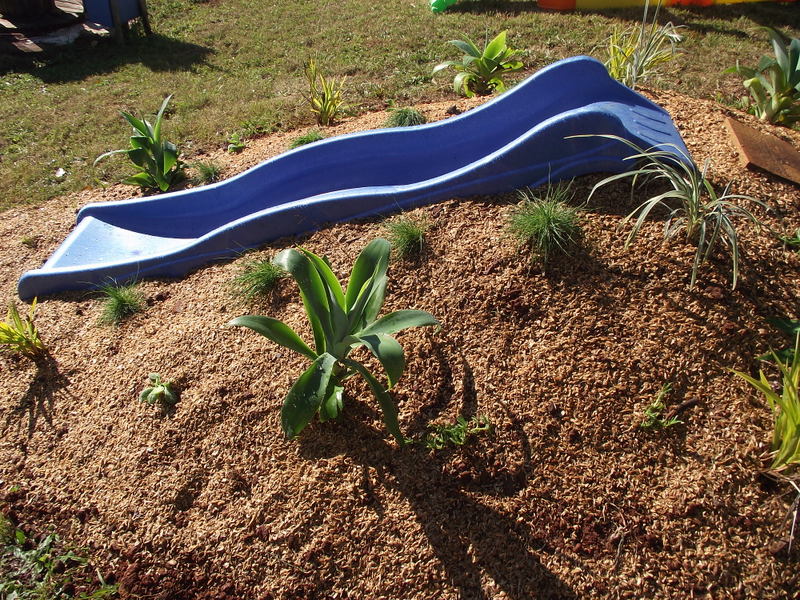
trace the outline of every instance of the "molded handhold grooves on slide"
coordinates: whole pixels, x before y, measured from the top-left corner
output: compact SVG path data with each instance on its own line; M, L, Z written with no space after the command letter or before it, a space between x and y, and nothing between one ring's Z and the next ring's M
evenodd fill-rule
M689 156L674 123L662 108L610 78L601 63L589 57L571 57L548 66L501 95L472 110L446 120L416 127L373 130L327 139L274 157L236 176L212 185L140 199L87 205L78 212L78 225L42 267L23 274L17 289L23 299L73 289L90 289L112 280L119 282L146 277L176 277L216 259L227 258L281 237L309 233L329 223L391 213L452 198L480 194L494 194L594 172L620 172L633 166L626 158L633 153L626 144L600 137L569 137L588 134L614 134L644 147L666 144Z

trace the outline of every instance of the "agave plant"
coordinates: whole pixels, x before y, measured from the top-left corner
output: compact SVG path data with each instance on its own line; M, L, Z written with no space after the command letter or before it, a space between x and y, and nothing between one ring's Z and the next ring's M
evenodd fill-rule
M636 238L649 215L657 208L667 209L668 213L663 232L664 239L671 239L683 231L688 241L697 246L691 272L690 288L694 288L699 268L711 255L720 243L727 247L732 259L732 289L737 285L739 270L739 252L738 237L734 217L742 217L760 228L760 222L750 211L732 201L739 199L748 200L766 208L764 203L750 196L729 193L730 183L720 195L707 177L708 161L700 171L690 157L674 144L665 144L647 149L643 149L629 140L613 135L599 135L602 137L624 143L634 151L627 159L639 165L634 169L605 178L596 184L590 194L590 198L601 187L609 183L630 177L634 186L638 180L666 182L669 189L642 202L623 220L622 227L633 221L633 226L626 239L625 246L629 247Z
M753 98L752 108L755 115L761 119L772 123L790 126L800 121L800 39L795 38L790 40L780 32L770 27L764 27L770 37L775 57L762 56L756 69L738 65L725 71L737 73L744 78L743 84Z
M142 188L167 191L171 185L184 177L184 165L179 159L179 153L175 144L163 139L161 131L164 112L173 95L169 95L163 102L157 114L155 125L144 119L140 120L129 113L122 111L122 116L134 129L129 141L129 148L110 151L100 155L94 162L95 166L100 160L115 154L126 154L140 172L122 181L127 184L136 185Z
M356 373L365 379L381 408L387 429L401 445L406 441L399 428L397 407L386 389L364 365L348 356L352 349L364 346L377 358L386 372L389 390L404 372L405 362L402 346L390 335L409 327L439 325L438 321L428 312L416 310L399 310L377 319L384 301L390 245L386 240L376 239L366 246L355 261L346 291L341 286L326 260L305 249L288 249L274 257L274 263L289 273L297 282L314 338L314 350L291 328L279 320L265 316L242 316L231 321L230 325L247 327L283 346L298 352L313 362L295 382L284 399L281 415L282 427L288 438L296 437L317 413L321 422L336 418L343 408L343 382Z
M774 421L772 448L773 460L771 466L771 470L780 471L800 464L800 352L795 352L790 362L784 362L776 353L772 356L782 375L782 389L780 393L773 390L765 374L760 370L758 380L742 372L732 371L736 375L749 383L764 394L773 413ZM795 341L795 347L800 346L800 332Z
M454 91L467 97L471 97L475 95L487 95L496 91L503 92L506 88L503 76L523 69L523 63L515 58L517 51L508 47L506 41L507 32L503 31L499 34L481 50L470 40L453 40L449 42L464 53L461 61L446 61L434 66L433 74L452 66L457 72L453 82Z

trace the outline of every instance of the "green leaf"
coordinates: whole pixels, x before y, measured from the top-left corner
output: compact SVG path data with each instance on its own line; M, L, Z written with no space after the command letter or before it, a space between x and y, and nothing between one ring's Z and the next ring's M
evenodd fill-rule
M341 413L343 406L343 387L335 383L333 377L329 382L325 397L319 411L319 416L321 422L337 418Z
M139 132L142 136L149 137L149 132L147 127L143 121L135 117L131 114L123 111L121 113L124 119L132 126L134 130Z
M293 438L301 432L317 412L326 397L329 383L336 360L331 354L323 353L318 356L311 365L296 381L285 398L281 412L282 428L289 439Z
M327 350L334 337L333 329L327 293L318 272L309 259L300 251L293 249L287 249L280 253L273 259L273 263L281 267L292 275L300 289L306 312L314 332L316 350L317 354L321 354Z
M348 284L345 299L345 305L347 312L352 308L359 296L365 283L377 273L386 272L391 248L390 243L385 239L377 238L364 248L355 261Z
M285 347L293 350L309 358L313 361L317 358L317 354L312 350L308 346L293 329L281 321L270 317L251 315L237 317L228 323L232 326L242 326L250 329Z
M321 279L325 289L331 316L331 320L334 331L334 337L329 342L336 343L349 332L348 323L345 313L345 300L341 285L327 262L312 252L302 248L300 250L312 264L317 271Z
M400 431L398 417L398 411L393 399L369 371L362 365L356 361L346 358L343 362L348 366L356 371L364 377L370 387L373 394L378 401L382 411L386 427L389 432L401 446L405 444L406 440Z
M371 335L382 334L392 334L407 328L413 327L437 325L441 325L439 321L428 312L419 310L400 310L391 313L368 325L362 330L354 334L360 338Z
M161 106L157 115L155 127L153 131L153 138L158 141L160 140L161 136L161 128L163 116L167 106L172 97L172 93L166 97Z
M507 46L506 43L506 37L507 31L504 31L499 34L488 44L484 50L483 55L484 58L488 58L494 60L498 58L498 56L502 55Z
M465 40L450 40L449 43L457 48L462 51L465 55L470 56L476 58L480 58L483 54L471 40L467 39Z
M401 377L405 367L405 361L402 346L394 338L389 335L383 333L363 336L357 336L360 342L367 347L374 356L379 360L386 371L389 384L387 388L391 389Z

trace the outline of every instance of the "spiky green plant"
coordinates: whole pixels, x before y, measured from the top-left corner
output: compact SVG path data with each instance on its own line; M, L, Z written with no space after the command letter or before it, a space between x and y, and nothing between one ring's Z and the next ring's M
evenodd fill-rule
M633 225L625 241L626 249L634 242L648 216L659 207L668 212L662 235L666 241L683 232L687 240L697 247L691 271L690 289L694 287L699 268L721 244L725 246L732 258L732 289L738 281L740 259L738 234L734 222L735 217L745 218L759 228L761 223L751 212L732 201L739 199L747 200L766 208L764 203L750 196L730 193L730 183L720 195L707 177L708 161L701 171L682 150L673 144L665 144L647 149L643 149L627 139L612 135L599 135L603 137L623 143L632 149L634 153L626 158L639 166L631 170L607 177L595 185L589 198L601 187L615 181L631 178L633 191L638 181L650 182L656 181L665 183L669 189L642 202L623 220L622 227L633 221Z
M105 324L114 325L118 324L126 318L143 310L145 306L145 300L143 295L136 283L124 285L120 285L113 281L100 286L99 290L104 297L103 306L100 321Z
M545 265L553 255L558 253L566 254L578 243L581 236L578 208L569 204L574 197L571 181L562 181L554 185L549 182L543 195L527 188L518 192L522 202L511 212L508 222L508 230L518 243L529 248L534 258L540 258Z
M307 345L294 330L279 320L264 316L242 316L231 321L230 325L247 327L283 346L298 352L312 361L311 365L295 382L284 400L281 415L282 428L289 439L297 436L317 413L321 421L337 418L343 407L343 383L349 377L358 373L365 379L381 408L387 429L401 445L407 442L399 428L397 407L386 389L364 365L348 356L353 349L364 346L377 358L386 372L389 390L404 372L405 361L402 347L390 334L412 327L440 324L429 312L415 310L400 310L378 318L385 296L390 245L386 240L376 239L366 246L355 261L346 291L341 286L326 260L305 249L288 249L277 255L273 261L291 274L297 283L314 336L314 349Z
M411 107L391 108L390 113L385 123L385 127L407 127L421 125L427 123L426 117L417 109Z
M145 119L138 119L131 114L123 111L122 116L133 127L133 134L130 138L128 149L115 150L102 154L94 162L95 166L103 158L116 154L126 154L138 170L136 174L124 180L124 183L163 192L167 191L171 185L184 178L184 165L179 159L179 152L176 145L164 139L161 132L163 116L172 95L169 95L162 103L154 125Z
M199 181L203 184L215 183L221 179L222 169L218 164L213 161L200 161L193 164L193 166L197 172Z
M427 232L430 228L430 223L426 220L421 218L415 219L405 215L400 216L389 220L383 225L387 232L389 240L396 257L403 259L418 256L423 252L426 241L426 236Z
M346 78L339 80L332 78L326 78L318 71L314 60L310 60L305 67L305 74L309 84L309 92L305 97L311 107L312 112L316 114L318 123L324 126L332 125L345 108L342 93L343 88Z
M46 352L45 347L34 324L34 318L38 299L34 298L27 316L23 319L20 315L16 306L13 302L9 302L6 320L0 323L0 350L4 350L34 358Z
M279 281L288 274L279 266L268 260L252 260L245 263L242 270L233 280L233 286L234 294L249 302L265 296L274 290Z
M652 23L648 24L649 1L645 3L643 18L639 26L622 30L615 26L608 41L606 67L611 77L619 81L632 89L659 74L659 67L673 58L676 52L676 46L683 38L677 31L682 27L667 23L659 26L656 19L662 2L658 1L654 13Z
M641 428L650 430L663 429L682 423L675 415L665 420L663 414L666 409L665 398L672 391L672 387L671 383L666 383L661 387L653 401L644 411L644 419L640 425Z
M783 471L800 464L800 352L795 352L791 362L785 362L777 354L773 354L773 358L782 376L781 393L774 391L763 371L759 370L759 380L742 372L733 371L735 375L750 383L753 387L764 394L773 413L774 423L771 450L773 459L770 468L775 471ZM798 333L795 342L795 348L800 347L800 333Z
M325 139L325 136L318 130L312 130L307 133L303 135L297 137L292 140L290 144L290 148L294 149L295 148L312 143Z
M470 39L460 40L452 40L448 42L464 53L461 61L446 61L434 66L433 74L450 67L454 68L457 73L453 81L453 88L456 93L469 97L476 95L486 95L496 92L502 93L506 88L504 76L524 69L523 63L517 59L517 51L509 47L506 42L507 31L503 31L491 41L485 44L484 49L480 50Z

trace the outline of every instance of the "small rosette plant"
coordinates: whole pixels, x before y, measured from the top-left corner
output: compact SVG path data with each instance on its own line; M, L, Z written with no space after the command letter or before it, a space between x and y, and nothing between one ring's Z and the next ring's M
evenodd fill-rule
M312 363L293 385L284 399L281 415L282 427L288 438L296 437L317 414L322 422L338 417L343 407L343 383L349 377L358 374L364 378L381 407L386 428L401 446L406 441L399 428L397 407L387 390L364 365L348 356L353 349L364 346L376 357L385 370L390 390L404 372L405 362L403 348L391 334L410 327L440 325L429 312L414 310L399 310L378 318L384 299L388 279L386 274L391 246L385 239L376 239L366 246L355 261L345 292L326 260L305 249L288 249L278 254L273 262L287 272L296 280L313 333L314 345L313 349L293 330L280 320L265 316L242 316L231 321L230 325L247 327L275 342L307 357Z

